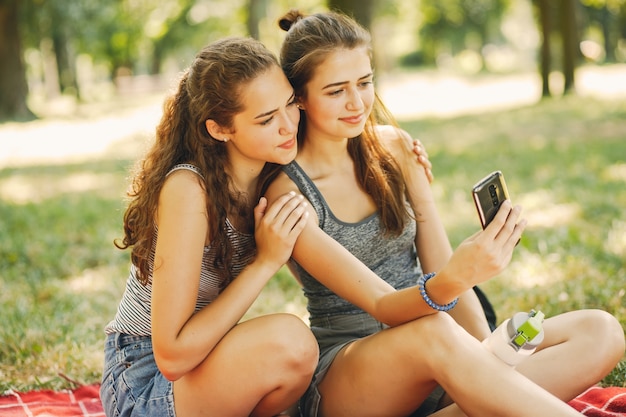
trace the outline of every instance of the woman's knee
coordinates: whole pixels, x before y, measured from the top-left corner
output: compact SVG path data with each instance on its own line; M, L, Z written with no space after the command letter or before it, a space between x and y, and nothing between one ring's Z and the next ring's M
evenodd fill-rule
M580 354L584 353L587 358L596 358L595 363L601 362L606 367L613 366L623 357L625 348L624 331L618 320L607 312L597 309L587 309L568 312L547 320L544 326L548 346L560 344L565 342Z
M606 355L607 358L614 358L617 362L623 357L625 348L624 330L618 320L612 315L605 311L599 310L585 310L586 316L583 320L585 330L588 334L593 344L599 349L604 349L603 355Z
M277 314L273 316L273 323L266 329L269 333L269 342L271 346L268 350L286 369L296 373L300 373L306 375L312 375L317 365L319 354L319 350L317 342L309 327L299 318L290 314Z
M447 313L436 313L431 315L425 316L402 325L402 327L406 326L409 336L416 342L411 344L403 343L401 345L408 346L412 349L419 345L419 349L434 360L438 358L444 360L457 353L459 348L471 343L470 339L475 342L476 340L472 337Z

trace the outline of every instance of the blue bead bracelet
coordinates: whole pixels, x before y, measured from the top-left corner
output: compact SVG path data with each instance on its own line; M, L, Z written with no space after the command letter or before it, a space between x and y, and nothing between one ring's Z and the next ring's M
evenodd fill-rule
M428 280L434 277L437 274L433 272L421 276L418 280L417 283L420 293L425 302L433 309L439 311L446 312L450 310L455 307L458 302L458 297L451 302L445 305L441 305L433 301L428 295L425 288L425 285Z

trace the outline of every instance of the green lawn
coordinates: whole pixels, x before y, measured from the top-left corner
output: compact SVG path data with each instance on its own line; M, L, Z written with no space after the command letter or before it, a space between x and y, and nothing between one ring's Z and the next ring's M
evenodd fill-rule
M603 102L587 98L570 97L543 102L527 108L449 119L430 119L402 122L402 126L426 144L436 177L433 185L453 246L478 229L478 221L469 192L473 183L496 168L504 172L513 202L522 204L530 224L507 271L484 285L501 320L519 311L539 308L548 316L567 310L590 307L604 309L615 315L626 329L626 101ZM128 253L113 248L112 240L120 237L128 170L133 161L120 158L87 163L58 166L32 166L0 170L0 371L0 392L7 389L66 388L76 383L98 382L102 358L103 327L113 316L127 275ZM305 314L299 290L285 272L272 281L249 315L279 310ZM608 384L626 386L626 366L624 362L604 381Z

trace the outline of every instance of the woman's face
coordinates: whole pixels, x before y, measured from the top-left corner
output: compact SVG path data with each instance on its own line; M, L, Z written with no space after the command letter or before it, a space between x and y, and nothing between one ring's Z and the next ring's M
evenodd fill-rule
M287 164L295 158L297 151L297 144L296 137L300 113L296 105L293 89L279 66L274 66L243 87L241 94L241 99L244 110L234 116L232 133L228 135L231 145L228 150L233 158L233 152L246 159L283 164Z
M315 70L312 79L305 85L306 97L301 102L307 116L307 139L323 136L335 139L353 138L362 133L367 119L371 112L375 97L373 83L373 73L368 51L364 46L353 49L339 49L329 54Z

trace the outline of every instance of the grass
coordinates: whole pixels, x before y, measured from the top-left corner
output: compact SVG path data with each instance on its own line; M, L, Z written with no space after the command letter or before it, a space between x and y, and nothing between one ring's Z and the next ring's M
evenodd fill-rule
M427 119L402 122L402 126L426 144L436 177L433 185L445 223L454 246L478 229L478 221L468 190L478 179L497 168L504 172L513 201L522 204L530 224L507 271L482 286L494 304L501 320L517 312L537 307L549 316L568 310L591 307L604 309L615 315L626 329L625 284L626 268L626 101L598 101L587 98L570 97L542 102L534 106L500 112L447 119ZM103 327L115 313L127 273L128 253L113 248L112 241L120 236L128 169L132 161L123 158L65 165L19 167L0 170L0 339L0 390L61 389L99 381L102 357ZM249 312L249 316L282 309L304 316L301 292L285 271L281 271ZM623 361L603 382L610 385L626 386L626 365Z

